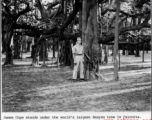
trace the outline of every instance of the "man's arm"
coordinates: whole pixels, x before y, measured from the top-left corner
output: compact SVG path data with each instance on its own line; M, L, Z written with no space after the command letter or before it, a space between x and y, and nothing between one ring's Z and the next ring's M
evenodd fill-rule
M73 45L72 50L73 58L75 64L75 53L76 55L75 51L75 47Z
M75 54L74 52L73 57L74 63L76 63L75 58Z
M84 62L84 48L83 46L82 53L82 58Z

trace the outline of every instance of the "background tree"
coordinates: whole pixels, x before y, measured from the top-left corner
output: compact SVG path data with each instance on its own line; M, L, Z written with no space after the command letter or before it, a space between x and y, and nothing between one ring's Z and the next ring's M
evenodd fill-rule
M115 28L115 34L114 49L114 57L113 55L114 59L114 80L119 80L118 71L118 65L119 67L118 62L118 42L119 36L119 32L118 28L119 30L118 26L119 28L118 21L119 23L119 18L120 4L120 0L117 0L116 3L116 13Z

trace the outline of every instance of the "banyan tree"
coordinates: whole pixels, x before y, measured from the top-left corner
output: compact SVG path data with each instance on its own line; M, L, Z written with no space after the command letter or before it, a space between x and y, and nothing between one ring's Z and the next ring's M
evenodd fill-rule
M150 29L149 19L150 21L150 0L54 0L45 4L42 0L2 0L2 35L3 51L6 51L6 57L5 64L13 64L13 59L11 46L11 42L12 38L17 30L19 35L27 35L31 37L34 37L35 41L33 47L34 51L39 51L40 45L42 49L42 54L46 54L45 45L46 41L51 41L52 45L56 46L60 55L58 56L60 64L71 65L72 61L71 44L76 42L76 36L82 36L82 43L84 47L85 57L85 75L86 79L94 78L94 79L103 77L102 76L99 71L99 66L102 55L101 48L101 44L109 44L114 43L114 49L115 79L116 81L118 78L118 60L117 62L119 38L123 36L127 36L130 31L136 31L138 32L145 28ZM132 42L139 44L145 43L150 41L150 36L146 35L145 39L137 40ZM74 32L73 28L75 24L79 24L79 30ZM127 39L124 39L123 44L128 44ZM48 56L43 55L42 59L46 58ZM143 36L142 32L139 36Z

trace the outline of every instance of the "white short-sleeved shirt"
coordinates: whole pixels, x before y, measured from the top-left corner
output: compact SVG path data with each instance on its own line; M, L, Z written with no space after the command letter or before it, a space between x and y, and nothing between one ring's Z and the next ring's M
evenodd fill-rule
M83 50L83 46L78 44L76 44L76 45L72 47L72 53L75 54L73 53L78 54L83 54L84 53Z

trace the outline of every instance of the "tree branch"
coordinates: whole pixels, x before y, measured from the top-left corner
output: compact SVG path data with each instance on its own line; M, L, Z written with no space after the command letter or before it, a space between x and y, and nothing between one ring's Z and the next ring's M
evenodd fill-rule
M12 15L9 10L9 6L7 6L2 3L2 5L5 9L8 15L14 20L15 18L16 17Z
M150 10L147 11L142 13L133 14L129 14L121 10L120 9L120 13L124 14L126 16L131 17L135 17L142 16L146 14L150 14ZM116 11L115 9L107 9L107 11L113 12L117 12Z
M145 23L143 24L142 24L135 26L124 27L119 29L119 35L124 33L125 32L130 31L139 30L143 28L150 28L150 26L147 22L147 24ZM114 33L111 33L101 38L98 38L99 42L98 40L98 43L102 43L114 41Z
M76 15L78 13L79 9L79 0L75 0L75 5L72 13L70 14L68 18L65 22L60 28L60 33L63 33L64 29L69 25Z
M60 1L56 1L52 3L48 3L48 4L44 6L48 6L47 10L53 9L52 8L60 3Z
M31 10L29 4L30 3L25 3L27 6L24 10L18 13L15 18L16 20L22 15L30 11Z

